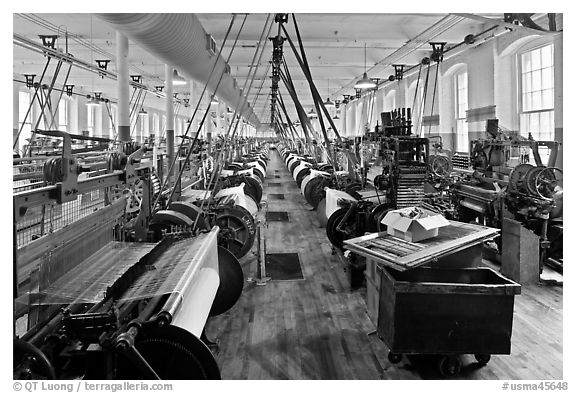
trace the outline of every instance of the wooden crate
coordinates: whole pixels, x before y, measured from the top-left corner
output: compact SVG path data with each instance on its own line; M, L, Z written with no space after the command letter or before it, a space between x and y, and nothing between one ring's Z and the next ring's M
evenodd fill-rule
M446 269L418 268L408 271L400 272L377 265L377 270L380 275L380 291L377 330L378 334L392 352L399 354L509 354L510 350L513 318L514 296L520 293L520 285L487 268Z

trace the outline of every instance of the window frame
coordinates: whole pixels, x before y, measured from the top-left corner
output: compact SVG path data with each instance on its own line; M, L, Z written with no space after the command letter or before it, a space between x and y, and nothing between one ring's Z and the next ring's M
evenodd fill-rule
M553 41L546 41L527 47L525 46L516 52L516 72L517 88L516 92L517 102L517 111L518 131L520 135L525 136L522 132L523 116L529 116L535 114L550 113L552 124L552 130L549 131L553 134L551 139L554 139L554 130L555 124L554 120L555 106L555 88L554 84L555 68L554 54L555 50ZM551 46L551 60L552 80L552 104L550 109L536 109L524 111L523 69L522 56L526 54L543 48L548 46ZM549 140L548 138L542 139L541 136L541 129L536 136L531 129L530 132L536 140ZM544 68L540 68L539 70L540 74ZM545 91L542 89L538 91Z
M469 130L467 124L467 118L466 113L469 107L468 71L466 67L462 67L454 72L452 76L453 90L454 97L453 104L454 121L455 151L463 153L469 153ZM460 94L461 89L466 91L466 102L463 117L460 116L460 105L461 107ZM459 78L463 75L465 75L466 85L465 89L460 88ZM460 131L458 125L461 121L465 126L465 130ZM461 146L460 140L461 138L466 140L465 146Z

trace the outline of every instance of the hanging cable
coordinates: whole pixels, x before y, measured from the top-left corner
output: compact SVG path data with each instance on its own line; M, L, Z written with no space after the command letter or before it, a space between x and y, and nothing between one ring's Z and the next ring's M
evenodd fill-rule
M419 130L418 134L422 137L422 124L423 118L425 111L425 106L427 99L427 92L429 77L430 67L430 63L428 63L427 71L423 90L423 96L421 100L421 107L419 111L418 126Z
M211 70L206 83L201 93L191 119L178 150L179 152L182 147L191 128L192 122L196 115L209 83L219 61L217 61L221 54L225 44L227 42L228 36L234 24L236 18L236 14L233 14L231 21L229 25L223 41L216 57L215 58L214 65ZM199 125L195 136L191 144L186 159L187 163L193 150L207 115L210 111L209 105ZM160 191L151 209L153 213L162 196L163 191L165 190L169 180L167 177L160 187ZM220 75L213 94L211 95L210 100L214 98L225 73L224 70ZM171 162L168 173L172 173L172 171L177 159L177 155L175 155L174 160ZM233 51L235 43L228 57L228 61ZM245 15L243 24L246 19Z
M436 65L437 65L436 69L434 85L433 92L431 108L430 116L432 117L433 115L435 101L435 97L437 85L438 76L439 70L439 66L440 62L437 62ZM432 122L431 120L430 122L428 131L428 135L430 135L431 134Z
M415 113L415 109L416 100L418 93L419 84L421 75L422 66L422 62L420 62L417 80L416 83L416 89L415 89L413 101L412 108L413 113Z

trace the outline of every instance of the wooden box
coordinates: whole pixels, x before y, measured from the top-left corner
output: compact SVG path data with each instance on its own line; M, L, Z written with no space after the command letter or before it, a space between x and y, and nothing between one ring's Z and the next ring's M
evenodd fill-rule
M520 293L520 285L487 268L447 269L419 268L401 272L377 265L377 270L380 276L380 292L377 331L379 336L394 354L510 354L514 300L514 296Z

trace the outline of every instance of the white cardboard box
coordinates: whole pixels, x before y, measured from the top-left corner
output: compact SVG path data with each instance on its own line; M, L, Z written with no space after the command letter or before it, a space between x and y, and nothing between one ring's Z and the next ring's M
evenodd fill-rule
M406 208L388 212L385 217L381 220L381 223L387 225L387 233L391 235L411 242L415 242L434 237L438 235L438 228L450 225L448 220L439 214L422 214L416 218L406 217L414 208Z

